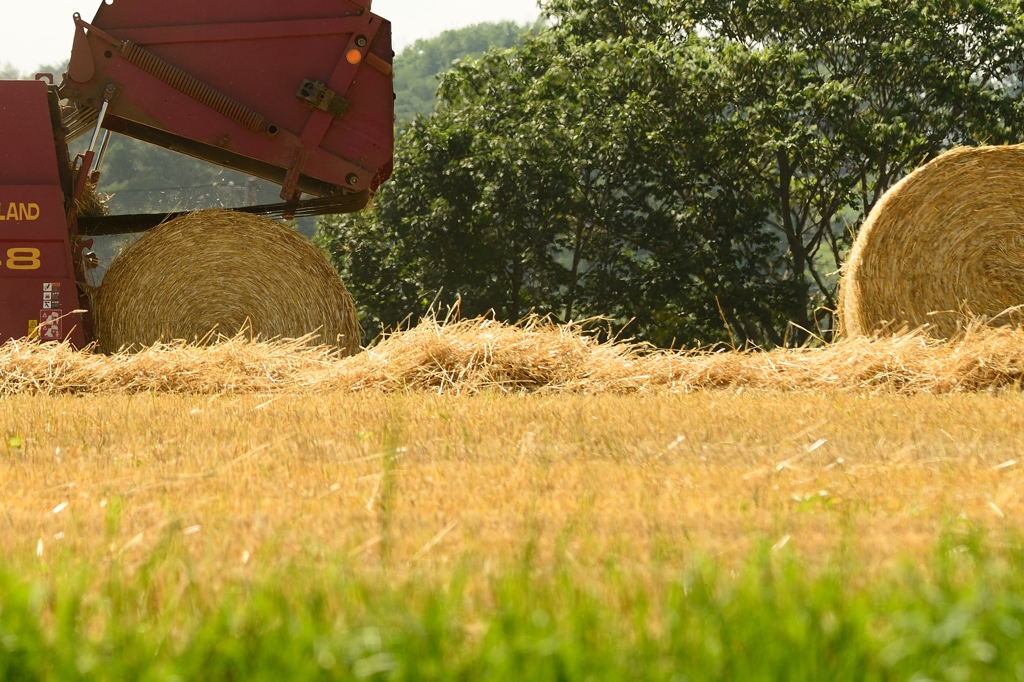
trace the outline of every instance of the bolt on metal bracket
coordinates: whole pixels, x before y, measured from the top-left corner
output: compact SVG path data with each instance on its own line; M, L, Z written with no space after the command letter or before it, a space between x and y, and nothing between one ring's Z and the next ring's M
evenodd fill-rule
M323 110L338 118L342 117L349 107L349 101L338 95L321 82L308 80L303 80L297 95L307 108Z

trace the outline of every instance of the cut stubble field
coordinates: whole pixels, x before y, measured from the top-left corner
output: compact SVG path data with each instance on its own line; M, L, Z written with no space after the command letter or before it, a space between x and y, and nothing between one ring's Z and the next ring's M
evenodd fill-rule
M658 582L700 556L740 562L765 542L817 565L844 559L872 572L908 559L926 561L941 534L959 523L990 530L997 539L1024 520L1022 448L1024 401L1017 393L920 396L747 392L645 395L400 395L14 397L0 402L0 421L7 430L0 462L0 552L21 565L72 556L77 563L140 562L171 536L178 536L196 565L194 577L212 587L226 580L291 564L346 563L350 569L408 573L470 567L484 576L532 552L539 565L568 561L584 573L609 569Z

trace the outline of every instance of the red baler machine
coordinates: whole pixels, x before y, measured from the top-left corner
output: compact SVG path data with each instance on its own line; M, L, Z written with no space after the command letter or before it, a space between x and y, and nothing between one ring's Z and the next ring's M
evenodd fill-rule
M75 203L88 181L98 181L96 168L112 131L282 185L281 204L242 209L250 212L286 216L352 212L365 207L376 188L390 176L392 170L394 105L390 23L370 11L371 0L180 0L114 0L101 6L91 24L75 16L75 34L70 65L58 85L41 75L34 81L0 81L0 342L25 337L83 345L93 340L82 252L90 246L89 236L143 231L162 222L167 215L78 217ZM68 142L88 134L88 151L70 160Z

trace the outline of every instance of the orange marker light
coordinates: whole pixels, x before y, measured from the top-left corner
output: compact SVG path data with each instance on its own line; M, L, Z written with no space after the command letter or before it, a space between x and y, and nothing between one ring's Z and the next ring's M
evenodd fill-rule
M356 49L352 49L348 51L346 58L348 62L353 65L359 64L362 60L363 56L360 50Z

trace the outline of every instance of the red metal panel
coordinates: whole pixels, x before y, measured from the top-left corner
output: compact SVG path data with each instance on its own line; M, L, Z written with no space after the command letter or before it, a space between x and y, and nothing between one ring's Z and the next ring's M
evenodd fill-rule
M100 5L92 23L102 28L137 28L158 26L269 21L282 21L296 19L327 19L343 16L356 16L363 13L368 2L356 0L258 0L177 0L173 2L153 2L149 0L118 0L114 3Z
M36 330L48 340L70 340L76 345L84 345L81 315L71 312L80 308L57 165L57 157L45 83L0 80L0 344L12 338L22 338Z
M109 111L113 118L134 121L287 169L293 169L301 149L306 158L305 174L340 187L356 190L369 188L375 177L385 177L393 156L393 90L391 76L367 63L348 64L344 54L354 47L388 66L393 60L390 23L364 9L365 0L178 0L169 4L142 0L119 0L101 7L92 23L116 43L129 39L153 55L258 114L275 127L274 134L249 129L122 58L117 46L90 30L87 50L74 49L72 73L92 74L86 82L69 82L63 91L75 102L98 107L109 83L118 89ZM349 101L349 109L340 119L306 108L296 94L304 79L323 81ZM348 181L353 174L359 179L354 185ZM311 127L316 134L303 135Z
M51 184L60 187L57 172L57 159L47 100L46 83L37 81L3 81L0 85L0 137L0 184L34 185ZM41 148L40 143L48 143L46 149Z
M220 42L296 38L308 38L341 34L351 32L352 17L324 19L304 19L284 21L269 21L223 24L146 27L131 27L130 31L132 40L139 44L149 46L185 43ZM116 34L116 29L109 32Z
M11 184L0 184L0 235L7 233L1 231L7 228L21 234L29 234L39 239L64 241L67 234L67 221L62 209L53 210L53 206L62 207L63 195L58 184L40 185ZM44 143L49 140L43 138Z
M0 279L44 279L48 281L58 278L70 278L71 274L70 265L65 258L64 241L42 241L32 237L15 237L7 236L0 239Z

